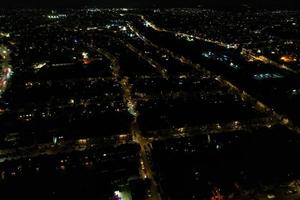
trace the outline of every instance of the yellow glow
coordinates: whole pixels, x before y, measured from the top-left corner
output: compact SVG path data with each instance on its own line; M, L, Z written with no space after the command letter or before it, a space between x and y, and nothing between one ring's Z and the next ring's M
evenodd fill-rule
M80 145L86 145L88 143L87 139L79 139L78 142Z
M34 69L37 70L38 70L44 67L44 65L45 67L47 63L35 63L33 66Z
M290 55L285 55L281 57L280 60L286 63L296 62L297 60L298 59L294 56Z
M282 118L282 124L287 125L289 123L289 119L288 118L284 118L283 120Z

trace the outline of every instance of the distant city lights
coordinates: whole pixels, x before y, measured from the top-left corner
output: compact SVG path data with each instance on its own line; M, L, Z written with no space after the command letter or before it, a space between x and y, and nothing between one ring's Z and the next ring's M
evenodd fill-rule
M58 19L67 17L67 15L65 14L59 14L55 15L48 15L47 18L50 19Z
M279 74L275 73L263 73L259 74L255 74L254 77L255 80L261 80L276 79L283 78L283 76Z

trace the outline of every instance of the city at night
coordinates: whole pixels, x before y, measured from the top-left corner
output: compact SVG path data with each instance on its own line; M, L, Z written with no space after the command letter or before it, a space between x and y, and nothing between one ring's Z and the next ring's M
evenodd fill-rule
M300 8L295 0L251 0L247 1L191 0L184 1L174 0L89 0L53 0L11 0L1 3L0 12L0 199L65 200L69 199L128 200L300 200L300 98Z

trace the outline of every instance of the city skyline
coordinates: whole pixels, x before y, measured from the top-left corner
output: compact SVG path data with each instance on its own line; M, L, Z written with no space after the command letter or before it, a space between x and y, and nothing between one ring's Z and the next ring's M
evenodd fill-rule
M300 9L274 9L270 5L263 9L253 9L245 5L241 7L219 4L210 9L203 7L157 9L164 4L170 7L176 5L166 2L149 9L146 1L141 1L138 8L100 8L86 5L77 9L50 8L56 3L42 5L48 9L21 8L11 9L0 9L0 191L2 199L35 199L52 200L75 199L132 200L300 200L300 194L300 147ZM131 7L127 0L122 7Z
M74 1L68 0L48 0L44 1L40 0L29 0L25 2L21 0L13 0L11 1L6 1L1 3L3 7L12 8L73 8L96 7L128 7L126 8L135 7L139 7L144 8L151 7L158 8L187 7L202 7L216 8L233 9L236 7L249 7L263 9L298 9L300 8L296 0L274 0L276 1L268 0L259 1L257 0L231 0L227 1L213 0L189 0L185 1L179 0L124 0L126 1L118 0L87 0L89 1L79 0Z

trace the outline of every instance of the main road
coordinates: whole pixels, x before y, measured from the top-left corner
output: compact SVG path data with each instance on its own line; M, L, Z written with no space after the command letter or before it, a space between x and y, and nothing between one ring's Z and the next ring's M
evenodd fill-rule
M290 119L284 115L278 113L272 108L268 106L264 103L254 97L228 80L224 79L223 77L212 72L203 67L198 63L194 63L193 61L166 48L163 48L158 45L153 43L132 26L128 23L128 28L147 44L155 48L157 48L166 53L171 57L178 60L182 63L187 64L202 72L203 72L213 77L222 85L228 87L231 92L239 95L243 101L247 102L259 111L265 113L269 116L274 118L276 120L281 124L294 131L300 133L300 129L298 127L294 126ZM192 37L196 39L203 40L203 39L196 36L190 35L183 33L175 32L164 29L157 26L151 22L146 19L143 15L139 15L144 22L147 27L149 27L158 32L166 32L174 34L179 34L183 36L187 36ZM221 46L227 46L226 44L213 41L210 41Z
M133 141L139 144L141 148L140 155L141 159L140 160L140 174L144 179L148 178L151 184L150 186L150 190L148 194L148 200L161 200L160 194L158 190L159 187L154 177L152 170L151 164L148 158L149 151L148 142L142 135L137 122L138 112L136 108L137 103L136 103L135 99L131 97L132 91L131 86L129 82L127 77L122 77L119 71L120 70L120 66L117 58L107 51L99 48L98 47L97 51L107 57L111 62L114 77L119 81L123 91L124 101L127 106L129 112L134 118L134 119L131 125L131 132L133 139ZM141 55L133 46L127 46L133 51Z

